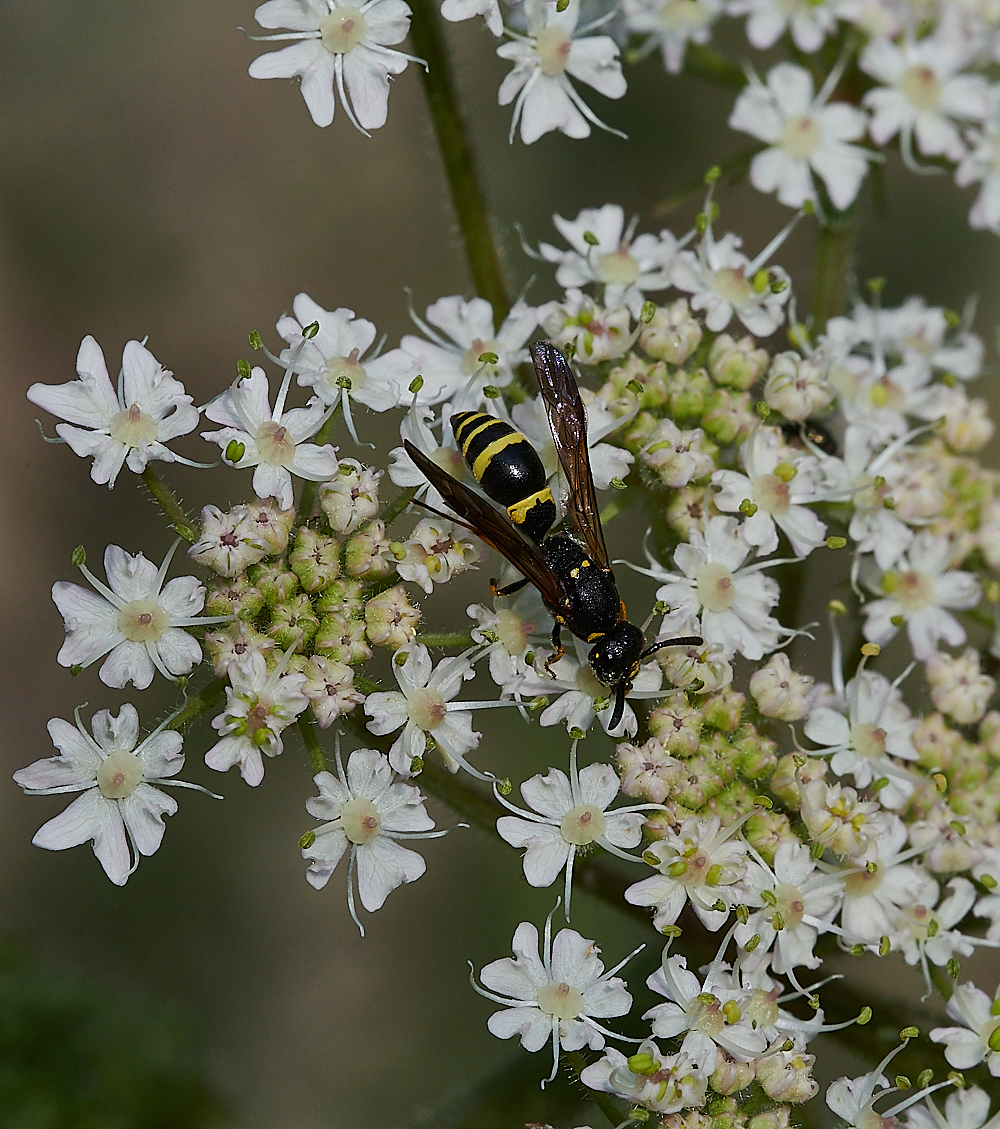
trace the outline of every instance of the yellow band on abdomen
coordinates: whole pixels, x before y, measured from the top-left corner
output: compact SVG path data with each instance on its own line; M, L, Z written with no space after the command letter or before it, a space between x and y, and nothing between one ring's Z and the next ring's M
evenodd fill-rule
M524 523L528 512L536 505L554 501L551 490L547 487L537 492L507 508L507 513L514 524L519 525Z
M495 417L489 416L483 413L480 413L462 425L466 427L473 425L468 433L462 441L462 450L463 456L467 454L471 443L478 434L499 421ZM476 420L482 421L477 424Z
M527 442L523 435L515 431L501 437L489 444L476 458L472 468L474 477L480 481L493 457L506 447L515 443Z

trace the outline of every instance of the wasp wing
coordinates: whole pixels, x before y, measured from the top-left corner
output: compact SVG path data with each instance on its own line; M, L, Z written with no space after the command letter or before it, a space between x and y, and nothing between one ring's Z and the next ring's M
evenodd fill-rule
M439 492L446 503L473 532L516 567L539 591L549 609L562 607L566 600L566 595L558 579L541 558L536 549L514 529L513 525L496 510L472 491L434 463L411 443L405 440L404 446L416 466Z
M530 348L557 454L568 484L567 513L571 529L586 546L599 564L609 565L590 464L586 411L573 373L563 354L551 342L535 342Z

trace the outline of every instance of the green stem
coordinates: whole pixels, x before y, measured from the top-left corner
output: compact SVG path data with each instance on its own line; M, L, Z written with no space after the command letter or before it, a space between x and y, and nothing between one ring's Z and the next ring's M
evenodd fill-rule
M380 515L386 529L408 508L419 486L402 490L392 501L385 505Z
M818 234L811 311L813 319L812 335L822 333L829 319L843 313L846 305L847 283L851 262L853 239L856 227L855 215L851 212L837 214L830 218L827 224L821 227Z
M661 218L696 197L703 198L707 190L704 175L686 184L684 188L660 201L651 210L651 215L655 218ZM763 149L764 145L755 145L718 166L722 173L717 184L729 186L740 180L745 174L754 156Z
M141 474L141 479L164 515L168 518L174 531L188 543L194 543L197 537L189 517L177 497L149 463Z
M442 648L455 647L469 647L473 642L470 632L457 631L455 632L433 633L419 634L416 641L428 647Z
M191 697L185 706L165 727L169 730L182 731L196 721L205 713L212 708L222 699L227 681L221 678L215 678L204 687L198 694Z
M312 767L317 772L327 771L327 763L319 742L314 721L303 713L299 716L297 724L307 750Z
M743 70L717 51L697 43L689 43L686 50L684 68L686 73L732 90L742 90L747 84L747 77Z
M511 305L483 193L477 178L470 142L459 104L443 30L433 0L412 0L411 41L416 53L429 65L422 75L430 111L476 291L483 298L492 304L495 323L498 327L506 317Z

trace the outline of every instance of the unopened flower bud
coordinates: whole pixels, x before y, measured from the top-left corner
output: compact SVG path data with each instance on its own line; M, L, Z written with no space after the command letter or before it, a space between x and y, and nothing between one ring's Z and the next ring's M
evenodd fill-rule
M271 621L267 633L283 651L294 645L297 652L304 651L318 631L319 623L307 595L301 593L275 606L272 610Z
M736 342L729 334L720 334L712 344L708 360L709 370L714 381L718 384L742 390L749 389L757 380L767 365L769 357L766 350L756 348L753 337L745 336Z
M749 683L750 692L756 701L760 712L765 716L788 722L799 720L809 713L809 695L815 682L811 676L800 674L792 670L786 652L780 651L772 655L766 664L752 674Z
M668 307L654 308L650 318L643 318L645 325L640 338L641 347L649 357L679 366L693 354L702 340L703 332L700 324L692 314L686 299L680 298Z
M288 558L289 565L305 591L310 593L317 592L326 587L340 574L340 544L336 539L324 536L305 526L301 526L296 533L294 547Z
M383 646L395 650L415 639L417 626L423 613L412 605L404 587L399 584L370 599L365 606L364 612L367 638L375 646Z
M209 586L206 599L205 613L212 616L233 615L242 620L249 621L255 619L265 605L264 595L258 588L254 587L244 575L225 581L219 581Z
M801 422L828 406L833 400L834 390L825 377L824 367L810 358L803 358L793 352L782 352L773 358L764 389L764 399L772 409L781 413L786 419Z
M705 724L710 727L726 733L732 733L738 728L746 702L745 695L728 687L726 687L703 703L702 708Z
M755 422L750 407L750 393L735 391L725 388L715 388L706 398L701 420L701 424L707 434L719 444L731 444L751 432Z
M365 467L352 458L339 461L337 476L319 487L319 497L320 505L333 531L340 534L351 534L365 523L377 517L379 510L378 493L382 472Z
M365 637L365 624L363 619L336 614L323 616L313 642L314 649L325 657L350 665L366 661L371 658L373 653Z
M687 419L700 416L705 409L707 396L711 390L711 383L705 369L698 369L692 372L680 369L672 375L669 381L669 413L676 419Z
M807 1101L818 1092L818 1084L810 1075L816 1057L794 1050L780 1051L761 1057L756 1064L756 1078L767 1096L777 1101L800 1103Z
M299 590L299 580L283 561L256 565L249 570L247 575L254 585L262 592L267 605L272 607L287 600Z
M720 1051L717 1056L716 1068L710 1077L709 1082L712 1090L719 1094L730 1095L749 1086L755 1078L755 1071L753 1063L746 1063L736 1062Z
M374 520L359 529L346 543L344 550L344 569L349 576L362 577L368 581L381 579L390 575L394 566L389 542L385 537L384 523L380 520Z

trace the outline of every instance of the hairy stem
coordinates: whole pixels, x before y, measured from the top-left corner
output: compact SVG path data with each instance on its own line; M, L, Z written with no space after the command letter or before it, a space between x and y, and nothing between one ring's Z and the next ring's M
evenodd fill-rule
M317 772L327 771L327 763L318 739L315 722L305 714L301 714L298 719L297 724L308 754L313 769Z
M853 240L856 228L856 221L853 211L844 213L836 213L819 230L817 242L811 310L813 321L812 331L814 335L823 332L829 319L842 313L846 307L847 285L851 262Z
M164 515L168 518L174 531L188 543L195 543L197 536L191 520L175 494L152 467L149 463L141 474L141 479Z
M430 633L417 635L417 641L428 647L442 648L455 647L469 647L473 642L471 633L467 631L458 631L454 632Z
M381 519L387 529L407 508L412 501L418 487L414 487L403 490L391 501L386 504L380 514Z
M586 1096L600 1111L612 1127L620 1125L627 1117L626 1107L604 1092L587 1089ZM588 1064L586 1059L580 1051L570 1052L565 1056L574 1078L578 1079Z
M189 698L184 708L174 716L165 728L171 730L182 731L200 719L202 715L215 706L222 699L227 682L222 678L214 678L197 694Z
M412 0L411 41L416 52L429 66L422 74L429 107L476 292L492 304L496 326L500 325L509 311L510 303L499 254L491 226L484 194L477 178L468 132L460 109L443 30L433 0Z

